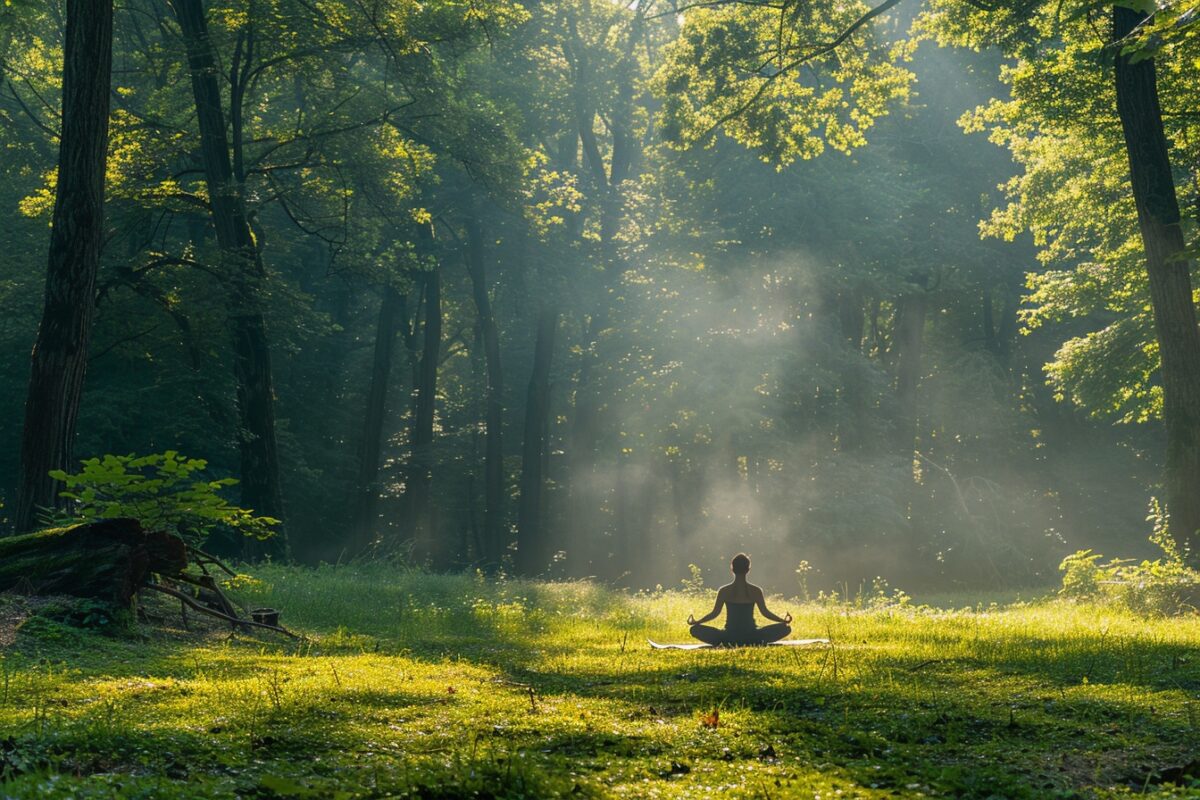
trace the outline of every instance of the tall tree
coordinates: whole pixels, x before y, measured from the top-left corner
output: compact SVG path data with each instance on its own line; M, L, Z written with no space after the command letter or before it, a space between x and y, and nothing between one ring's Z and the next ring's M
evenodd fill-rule
M486 366L485 413L485 512L483 535L483 561L490 566L497 566L504 553L505 543L504 538L505 523L504 508L505 482L503 445L504 385L498 329L492 307L486 272L486 257L483 225L476 214L467 221L466 260L472 286L472 294L479 322Z
M33 351L21 444L21 469L15 520L18 531L34 527L38 508L57 505L57 485L48 472L71 468L72 450L86 370L94 309L98 266L103 239L103 206L108 140L113 27L112 0L68 0L63 69L62 125L53 216L42 317Z
M1178 541L1187 544L1193 563L1200 564L1200 337L1186 248L1158 93L1155 58L1138 58L1136 53L1117 53L1115 68L1116 99L1130 170L1130 179L1146 261L1146 269L1161 360L1163 395L1163 417L1167 434L1165 481L1170 529ZM1112 7L1113 40L1118 48L1147 16L1119 4Z
M359 457L359 465L356 487L355 533L351 540L353 551L359 551L371 546L376 538L378 486L384 424L396 336L404 315L405 298L392 285L384 287L376 328L370 381L367 395Z
M923 289L900 296L896 302L893 340L896 353L896 396L899 409L896 434L898 451L903 458L910 459L916 443L918 415L917 390L920 381L924 330L926 322L926 309L927 299Z
M521 574L530 575L535 574L545 567L549 553L545 490L547 477L549 426L551 415L550 398L550 379L555 338L559 320L558 311L545 307L538 316L533 366L526 395L518 513L518 535L516 567Z
M201 156L212 220L222 258L222 271L229 283L239 419L238 435L241 465L241 504L261 515L280 519L284 517L275 428L274 395L270 352L262 297L266 270L247 217L243 190L245 177L240 157L235 175L220 92L216 53L209 32L202 0L171 0L185 43L201 143ZM273 555L287 554L286 537L281 525L269 548ZM240 117L241 98L234 98L235 117ZM236 125L233 134L240 154L240 130Z
M1145 16L1116 2L1106 9L1111 25L1108 35L1098 38L1092 20L1097 8L1081 3L1073 10L1059 3L1002 3L987 7L950 0L937 0L927 26L944 43L997 46L1016 61L1005 73L1013 100L995 100L963 119L968 132L991 127L993 140L1006 144L1026 172L1004 186L1010 202L983 225L985 233L1010 238L1028 228L1042 248L1041 261L1061 266L1030 277L1029 327L1071 319L1090 319L1092 329L1072 335L1046 367L1060 397L1068 397L1093 414L1132 423L1161 419L1166 430L1163 478L1172 533L1199 559L1196 534L1200 527L1200 343L1187 251L1171 164L1195 161L1196 122L1191 113L1196 75L1194 43L1165 47L1163 37L1141 31ZM1045 75L1060 75L1060 91L1045 93ZM1171 11L1146 28L1173 28ZM1108 122L1115 107L1121 132ZM1097 64L1113 63L1113 72L1097 68Z
M448 557L442 542L436 540L437 532L432 516L431 499L434 464L434 429L443 321L442 290L440 267L435 267L423 276L424 318L421 355L416 369L415 392L415 408L411 437L411 456L406 477L405 501L406 507L406 525L417 556L440 566Z

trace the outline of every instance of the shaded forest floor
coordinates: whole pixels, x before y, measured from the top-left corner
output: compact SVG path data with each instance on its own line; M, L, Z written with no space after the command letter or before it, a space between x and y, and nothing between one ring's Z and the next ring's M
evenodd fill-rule
M283 608L284 622L310 637L301 643L229 635L220 629L182 631L174 607L164 624L105 635L44 621L25 625L0 652L0 795L8 797L637 797L1027 797L1200 796L1200 780L1200 618L1145 621L1114 610L1052 601L968 610L773 603L795 614L795 636L831 638L832 647L651 653L644 640L679 640L687 634L681 621L712 601L679 593L632 597L586 584L486 583L480 579L342 567L317 570L266 568L235 592L249 602ZM10 620L20 599L0 599Z

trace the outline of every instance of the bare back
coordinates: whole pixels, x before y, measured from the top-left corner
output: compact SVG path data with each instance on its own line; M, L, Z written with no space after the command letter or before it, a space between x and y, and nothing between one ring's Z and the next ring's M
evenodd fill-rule
M736 581L721 587L718 591L718 599L726 603L752 603L757 604L763 601L764 596L761 588L757 586L744 581L740 582Z

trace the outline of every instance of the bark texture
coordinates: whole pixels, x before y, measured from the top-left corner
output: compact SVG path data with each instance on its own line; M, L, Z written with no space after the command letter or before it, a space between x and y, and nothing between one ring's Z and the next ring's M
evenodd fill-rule
M150 574L177 575L187 566L187 551L183 541L166 533L144 531L137 520L119 518L42 531L30 534L0 539L0 591L15 591L33 594L62 594L104 600L125 606Z
M436 541L430 506L433 478L433 449L437 383L442 331L441 278L440 269L434 269L425 276L424 299L425 317L422 340L422 351L417 371L415 412L411 443L411 458L407 474L406 497L407 518L416 554L422 560L433 560L437 566L441 556L440 544Z
M356 530L353 550L360 551L372 546L378 536L376 510L380 488L378 481L388 394L397 333L403 311L404 299L394 288L387 286L381 302L375 337L371 377L367 397L357 479Z
M497 566L504 552L505 542L503 439L502 434L504 410L503 394L504 384L498 331L487 286L483 228L477 220L471 220L467 226L467 263L482 338L486 369L485 421L486 429L484 478L485 512L481 556L486 566Z
M73 442L84 381L95 306L96 279L103 238L103 203L108 134L113 16L112 0L68 0L64 50L62 120L56 190L42 316L31 358L31 369L21 442L21 472L16 498L15 521L18 532L35 527L38 509L58 505L58 485L47 473L55 469L71 470Z
M261 284L266 280L266 271L247 216L242 183L234 173L217 76L217 61L201 0L171 0L185 42L201 140L201 156L216 237L230 291L230 311L239 415L239 432L241 504L263 515L284 519L274 415L274 394L269 343L261 298ZM287 540L281 525L278 535L267 542L271 555L287 556ZM240 153L240 144L235 138L234 147ZM235 137L241 132L235 126Z
M1181 257L1185 244L1160 107L1154 60L1148 58L1133 64L1130 57L1118 54L1115 67L1116 98L1130 167L1130 176L1146 258L1146 266L1160 354L1167 447L1164 479L1171 532L1179 542L1189 546L1191 563L1200 564L1200 363L1200 339L1190 277L1191 262ZM1112 19L1114 40L1121 41L1145 18L1140 12L1114 5Z
M550 380L554 348L559 319L557 311L547 308L538 317L533 368L527 391L518 512L518 541L516 566L519 573L527 575L535 574L546 566L549 555L546 519L546 488L551 410L550 397Z

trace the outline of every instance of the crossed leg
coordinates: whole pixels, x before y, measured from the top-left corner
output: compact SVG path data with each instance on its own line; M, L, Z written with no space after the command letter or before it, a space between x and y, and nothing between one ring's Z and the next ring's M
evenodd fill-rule
M757 629L752 632L741 634L736 634L723 629L701 624L693 625L690 630L693 637L707 644L719 646L726 646L768 644L783 639L792 632L789 625L785 623L775 623Z

